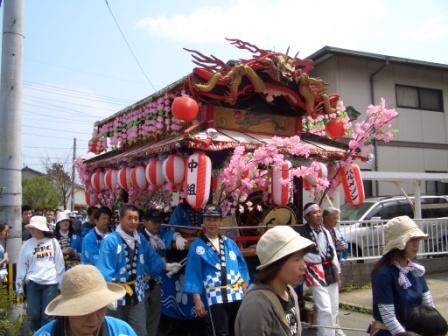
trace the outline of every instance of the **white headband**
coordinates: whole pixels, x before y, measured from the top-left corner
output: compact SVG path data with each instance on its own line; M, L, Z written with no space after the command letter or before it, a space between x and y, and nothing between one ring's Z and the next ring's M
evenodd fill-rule
M314 210L319 209L319 205L314 203L314 204L311 205L305 209L304 208L303 215L304 216L306 216L307 215Z

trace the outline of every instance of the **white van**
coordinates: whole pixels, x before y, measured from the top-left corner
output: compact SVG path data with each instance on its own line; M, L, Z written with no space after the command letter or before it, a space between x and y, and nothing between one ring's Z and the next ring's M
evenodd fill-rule
M382 197L378 198L368 198L360 207L355 208L345 203L341 208L341 224L340 228L343 234L349 243L349 253L351 257L360 258L376 257L380 255L384 244L384 235L383 226L386 221L397 216L406 215L412 218L414 217L412 203L415 197L409 197L409 201L406 197ZM447 217L445 220L423 221L416 220L422 230L426 232L430 235L430 239L425 242L425 249L429 252L446 252L448 235L448 196L421 196L422 219L434 219Z

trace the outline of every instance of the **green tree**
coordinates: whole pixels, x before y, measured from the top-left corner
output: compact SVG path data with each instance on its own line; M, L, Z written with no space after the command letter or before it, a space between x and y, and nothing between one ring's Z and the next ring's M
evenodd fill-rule
M62 205L64 209L67 209L68 204L67 203L71 193L71 178L67 170L67 163L57 162L51 162L48 158L46 164L46 169L47 175L52 182L57 191L58 195L58 203Z
M24 179L22 182L22 203L29 205L33 208L47 209L52 208L57 208L59 201L59 195L57 190L55 186L52 182L49 177L45 176L40 176L29 179Z

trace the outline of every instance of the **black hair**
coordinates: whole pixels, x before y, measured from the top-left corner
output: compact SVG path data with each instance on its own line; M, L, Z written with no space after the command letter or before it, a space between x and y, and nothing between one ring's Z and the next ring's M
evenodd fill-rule
M93 215L95 211L96 209L97 211L97 207L91 206L87 208L87 214L89 217Z
M93 219L98 220L102 214L108 215L110 219L112 217L112 213L111 209L105 206L103 206L97 209L93 212Z
M421 305L415 307L411 309L406 318L405 326L407 331L411 331L419 334L422 336L441 336L446 335L448 331L448 327L447 322L437 309L431 306L425 305Z
M22 208L22 214L27 211L31 211L32 209L31 207L27 205L23 205Z
M123 204L120 209L119 216L120 214L120 218L121 218L125 216L127 211L135 211L139 213L140 216L140 212L139 210L135 205L131 204Z
M374 265L372 270L372 274L377 270L383 266L387 266L391 265L397 260L405 258L405 251L394 248L381 257Z
M63 222L61 221L57 223L54 230L54 237L58 240L62 239L61 238L60 229L60 222ZM73 234L74 233L73 224L72 220L68 219L65 220L69 221L69 227L68 232L69 230L69 236L71 237ZM51 233L50 231L49 233Z

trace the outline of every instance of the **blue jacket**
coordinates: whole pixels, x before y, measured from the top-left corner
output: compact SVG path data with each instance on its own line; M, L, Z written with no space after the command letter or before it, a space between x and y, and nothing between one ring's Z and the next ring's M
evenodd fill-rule
M128 323L116 318L108 316L104 316L104 325L107 326L107 332L108 336L138 336ZM52 335L53 330L55 326L56 320L53 320L45 325L33 334L35 336L48 336Z
M100 247L100 257L97 266L100 271L107 282L125 283L129 281L129 275L126 268L126 257L125 253L127 245L118 233L115 231L106 236L103 240ZM144 292L147 287L147 282L144 278L145 274L155 277L159 276L162 271L165 267L165 262L154 250L148 243L144 237L140 233L140 242L136 245L138 252L136 270L136 280L134 288L138 301L142 301L144 297ZM117 301L119 305L125 305L125 299Z
M82 240L82 245L81 264L90 264L96 266L99 259L99 253L100 245L103 239L100 235L98 235L95 229L91 229L84 237Z

